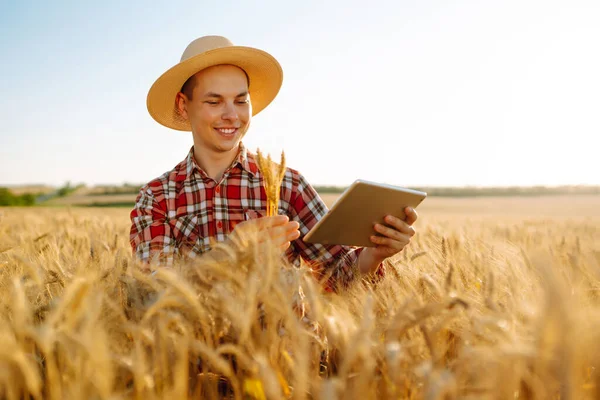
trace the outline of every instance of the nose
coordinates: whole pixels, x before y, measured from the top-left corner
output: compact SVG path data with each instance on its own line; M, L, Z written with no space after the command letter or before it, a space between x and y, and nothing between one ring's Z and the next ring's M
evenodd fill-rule
M235 105L232 103L226 102L225 106L223 110L222 119L225 120L234 121L238 119L238 114Z

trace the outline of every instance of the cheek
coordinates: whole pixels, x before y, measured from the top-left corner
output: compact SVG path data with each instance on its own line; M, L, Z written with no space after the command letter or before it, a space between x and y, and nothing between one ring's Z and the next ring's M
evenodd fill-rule
M193 125L200 126L212 126L217 119L219 118L219 114L213 110L203 107L194 112L191 116L191 121Z
M246 125L248 125L251 119L251 109L249 108L247 108L243 110L238 114L241 122Z

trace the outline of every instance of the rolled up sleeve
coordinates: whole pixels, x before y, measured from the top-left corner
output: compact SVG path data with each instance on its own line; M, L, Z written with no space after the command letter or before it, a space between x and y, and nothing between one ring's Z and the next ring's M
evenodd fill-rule
M332 292L337 291L341 288L347 288L361 276L358 266L358 257L365 248L340 245L329 245L305 243L302 239L328 211L327 207L314 188L300 174L296 193L292 197L291 206L294 214L293 218L300 223L300 237L292 243L295 251L309 264L317 278L324 283L326 291ZM382 262L372 276L378 280L385 276L385 267Z

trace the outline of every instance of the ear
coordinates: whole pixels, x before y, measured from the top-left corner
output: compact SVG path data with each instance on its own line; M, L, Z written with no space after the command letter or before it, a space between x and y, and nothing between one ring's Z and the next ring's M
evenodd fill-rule
M179 114L186 120L188 119L187 108L188 100L186 96L182 92L178 92L176 96L175 103L176 108Z

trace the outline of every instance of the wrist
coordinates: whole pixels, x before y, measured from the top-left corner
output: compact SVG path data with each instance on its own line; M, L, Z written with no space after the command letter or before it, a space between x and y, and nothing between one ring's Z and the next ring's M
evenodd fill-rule
M367 247L364 248L359 257L359 269L362 274L369 274L375 272L378 267L385 259L375 255L374 252L374 248Z

